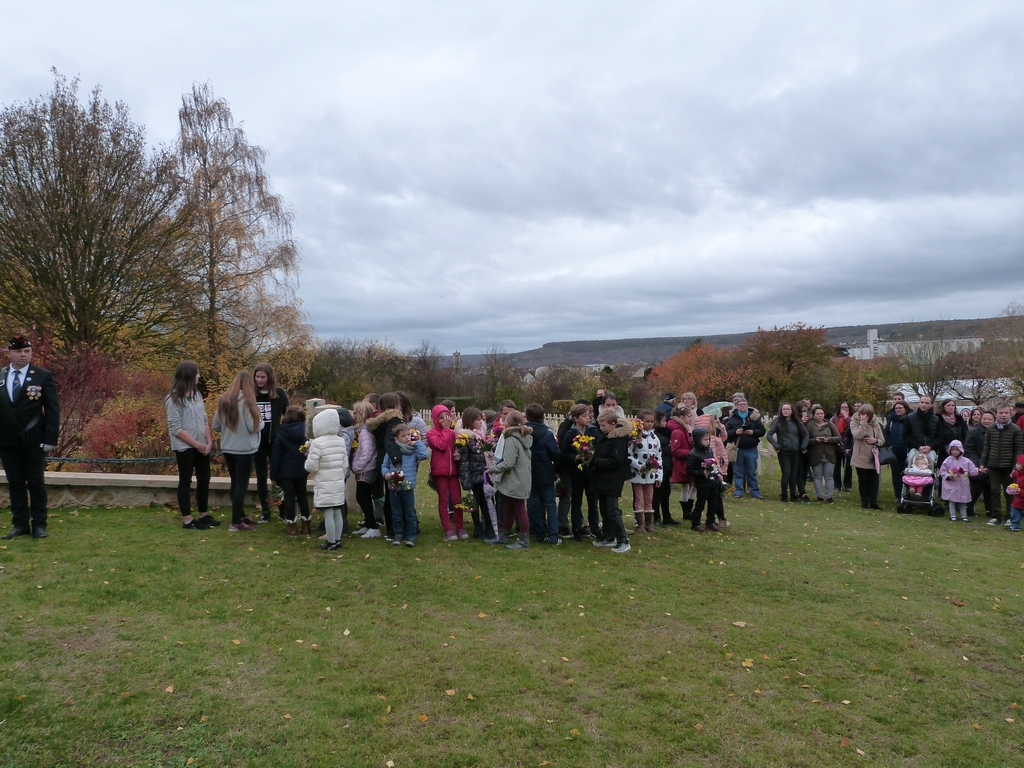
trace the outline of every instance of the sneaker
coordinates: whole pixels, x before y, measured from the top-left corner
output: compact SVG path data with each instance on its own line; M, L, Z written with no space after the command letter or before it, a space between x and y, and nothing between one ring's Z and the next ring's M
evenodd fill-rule
M230 524L228 530L231 532L235 532L250 531L254 529L243 521L236 524L234 523Z
M951 516L950 521L955 523L956 521L957 523L957 519L955 516Z
M329 542L325 548L326 551L333 551L338 549L342 546L340 540L335 542Z
M207 521L197 517L192 519L192 527L199 530L208 530L210 526Z
M718 524L713 523L709 526L704 527L706 531L719 532L721 529Z
M367 533L370 529L365 526L361 526L351 534L352 536L361 537Z
M1009 518L1007 518L1004 524L1007 527L1011 527L1012 525L1011 519Z
M468 540L470 537L468 533L464 530L457 530L457 535L460 540Z
M331 542L325 541L318 546L322 550L326 550L331 546Z
M598 540L593 542L594 547L615 547L617 542L613 541L603 540Z
M1021 527L1014 527L1012 526L1006 529L1009 532L1019 532L1021 531Z
M377 538L381 537L380 529L368 529L365 534L362 535L361 538L366 539L370 539Z
M833 504L835 503L833 498L829 497L831 498L827 498L826 501L829 504Z
M246 515L241 521L248 526L253 526L257 525L256 521Z
M612 552L617 554L621 554L629 552L632 549L628 541L621 542L623 543L618 544L612 548Z
M403 543L406 547L410 547L411 548L416 546L416 544L415 540L411 539L406 539Z
M598 537L593 533L589 530L585 529L582 533L584 537L593 540L597 540Z
M562 538L570 538L572 535L571 531L567 528L560 528L557 535Z
M553 540L548 538L543 542L556 546L562 545L562 539L556 536Z
M391 543L392 543L393 546L401 546L402 542L401 540L397 539L393 539Z
M263 512L258 522L258 523L262 524L270 522L271 518L269 510Z
M986 524L990 526L997 526L1001 523L1000 522L998 518L990 518L987 522Z
M707 531L706 527L703 525L701 525L694 528L691 528L691 531L694 532L699 533L703 533Z
M731 522L726 519L721 519L718 523L719 528L726 528L731 527Z
M216 519L210 514L205 514L207 515L202 515L198 518L196 518L201 524L206 526L207 528L212 527L216 527L221 525L220 521Z
M969 517L967 516L963 516L962 518L962 522L969 522Z
M182 526L183 529L192 530L203 530L204 528L197 524L197 519L192 519L187 523L183 523Z
M393 542L394 538L392 534L385 534L383 538L387 542Z
M752 494L752 498L758 500L763 500L764 497L761 495L756 495Z
M458 540L458 535L453 531L444 534L444 541L454 541Z

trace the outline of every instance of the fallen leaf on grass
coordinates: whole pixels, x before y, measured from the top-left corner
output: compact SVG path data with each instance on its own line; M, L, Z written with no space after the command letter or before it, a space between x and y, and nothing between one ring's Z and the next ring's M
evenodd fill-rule
M580 733L576 728L570 730L570 735L574 736L578 736Z
M901 596L904 601L908 600L910 599L906 596Z
M973 723L972 726L973 729L977 730L981 730L981 728L980 724L976 723Z
M726 659L732 659L733 655L733 653L729 652L725 654Z
M1005 721L1009 723L1011 723L1015 722L1015 718L1011 718L1007 717L1009 718L1005 718Z
M733 626L740 627L740 628L744 628L748 625L744 622L740 621L734 621L736 622L732 622Z
M386 768L394 768L395 764L394 761L390 760L386 762Z
M850 746L851 743L849 738L847 737L843 737L841 741L841 747L845 748Z
M283 718L287 720L291 720L292 718L293 717L289 714L285 714L284 713Z
M343 633L344 636L349 636L351 633L349 629L347 628L346 628Z
M191 765L195 762L195 758L194 757L190 757L186 762L186 766L190 766Z
M478 618L483 618L487 617L487 614L483 612L479 612L478 614Z
M402 605L402 610L406 610L408 607L407 603Z
M390 714L392 710L391 706L389 704L386 708L386 714Z
M561 656L561 660L565 662L568 662L569 660L568 658L563 656L562 658Z
M230 642L232 642L232 644L239 645L241 644L241 641L238 639L234 639Z
M296 642L294 643L298 644L302 644L304 641L302 639L298 639L294 641Z
M855 750L857 754L861 756L865 756L866 754L865 752L858 748Z
M962 660L965 662L967 662L969 661L968 657L964 656L962 656Z
M753 692L758 695L762 694L761 693L761 690L759 689L755 689Z
M752 668L754 664L753 659L749 658L747 659L746 659L742 662L742 666L746 668Z
M957 598L952 598L951 600L952 604L958 607L962 607L965 605L965 601L961 599Z
M468 699L466 700L475 700L475 699L471 693L469 693L466 698Z
M417 719L421 722L426 722L430 719L429 718L426 714L420 714Z
M849 700L842 700L841 704L842 703L844 705L848 705L852 702Z
M71 697L68 697L63 703L64 706L68 707L73 706L73 701Z
M174 691L174 686L173 684L163 689L168 693L173 693Z
M386 696L382 695L378 695L378 698L383 701L387 701Z
M456 693L456 689L446 689L445 692L448 696L454 696Z
M316 643L314 643L310 646L312 650L317 650L318 648L318 644Z
M202 715L200 719L200 722L205 722L208 720L208 716L206 715Z

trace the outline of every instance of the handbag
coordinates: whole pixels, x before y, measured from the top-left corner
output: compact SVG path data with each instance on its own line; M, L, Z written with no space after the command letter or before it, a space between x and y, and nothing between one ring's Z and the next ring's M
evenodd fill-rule
M887 446L883 446L878 449L878 459L880 465L895 464L898 462L896 455L890 447Z
M735 464L738 459L738 442L729 442L726 447L727 453L727 457L730 464Z

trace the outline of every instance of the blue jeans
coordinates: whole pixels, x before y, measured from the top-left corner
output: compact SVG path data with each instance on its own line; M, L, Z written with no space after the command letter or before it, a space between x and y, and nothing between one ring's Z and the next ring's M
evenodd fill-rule
M394 540L409 540L415 542L419 532L418 519L415 507L415 497L413 489L397 491L390 491L392 514L392 520L394 528Z
M733 495L737 498L742 497L745 484L753 497L761 497L757 476L757 470L758 448L756 447L738 450L738 457L733 469L733 477L735 490Z
M558 511L555 491L553 481L539 485L534 484L527 504L531 530L539 538L543 538L549 541L557 541L558 527Z

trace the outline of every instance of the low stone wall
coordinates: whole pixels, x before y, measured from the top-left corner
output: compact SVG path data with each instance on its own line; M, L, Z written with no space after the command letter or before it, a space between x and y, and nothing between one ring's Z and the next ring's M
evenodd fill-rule
M48 495L49 508L68 507L135 507L155 505L177 507L177 476L160 475L84 473L66 472L45 472ZM211 478L209 503L211 507L230 507L230 479L221 477ZM9 508L10 503L6 476L0 471L0 508ZM255 477L250 482L246 505L258 507ZM312 479L307 487L312 491ZM193 501L195 484L193 480Z

